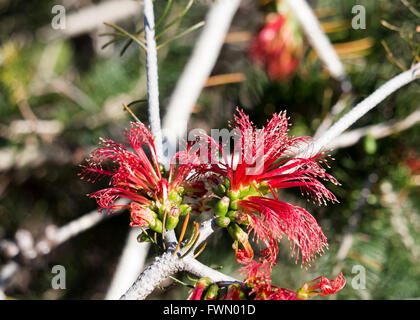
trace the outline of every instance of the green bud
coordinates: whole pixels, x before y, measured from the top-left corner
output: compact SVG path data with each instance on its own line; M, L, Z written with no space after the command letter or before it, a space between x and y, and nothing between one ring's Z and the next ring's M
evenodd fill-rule
M153 223L154 224L149 224L149 228L154 231L158 233L162 233L163 230L163 226L162 221L157 218L156 218Z
M170 211L167 215L166 220L166 226L165 224L166 230L174 230L177 225L179 221L180 211L179 207L173 206Z
M231 185L231 183L229 179L225 178L223 182L223 183L226 188L226 189L230 189Z
M180 204L182 202L182 198L179 194L179 193L175 191L171 191L168 195L168 199L175 204Z
M238 210L239 208L239 200L235 200L231 202L230 205L229 209L232 210Z
M227 218L228 216L230 220L242 225L248 225L249 223L248 215L246 213L239 211L234 210L230 210L227 214Z
M188 205L186 204L182 204L180 205L179 206L180 212L180 216L184 216L191 212L192 208Z
M238 240L239 242L243 243L247 241L248 237L247 233L236 223L231 223L227 228L228 231L231 236L234 240Z
M217 225L223 228L227 227L230 223L231 221L228 217L222 216L220 216L216 218L215 221Z
M183 196L185 192L185 188L183 187L179 187L178 190L178 194L182 196L182 194Z
M223 184L219 184L219 185L213 188L213 192L218 196L221 197L225 196L227 188L226 190L226 188Z
M240 192L239 191L235 191L229 190L227 193L227 194L231 201L234 201L239 199Z
M219 216L225 216L228 211L229 207L230 199L226 196L223 197L223 198L218 201L214 207L213 206L216 215Z
M218 293L219 291L219 287L215 284L211 284L204 297L204 300L216 300L217 298Z
M226 216L233 221L237 220L236 219L236 210L229 210Z
M241 187L239 191L239 198L241 199L249 195L250 187Z

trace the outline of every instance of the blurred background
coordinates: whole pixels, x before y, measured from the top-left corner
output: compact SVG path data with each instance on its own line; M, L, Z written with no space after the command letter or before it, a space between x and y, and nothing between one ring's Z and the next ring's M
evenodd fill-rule
M121 105L141 100L130 107L139 119L147 123L145 60L144 51L136 44L127 45L126 39L109 43L115 30L102 22L110 22L136 34L143 24L142 7L139 2L127 0L64 0L58 1L0 0L0 290L11 299L104 299L129 232L129 215L125 212L104 219L91 228L55 246L47 240L58 228L96 209L96 203L85 195L100 188L102 183L92 184L79 180L77 167L103 136L120 141L123 130L133 120ZM243 108L257 125L263 126L273 113L286 110L292 124L289 134L297 136L314 136L325 118L335 120L385 82L420 60L420 2L416 0L318 0L309 2L345 67L352 89L332 78L326 70L290 11L274 1L243 0L231 26L216 65L193 111L188 128L226 128L237 106ZM331 299L420 299L420 121L419 82L413 82L390 96L351 128L352 138L334 145L330 171L343 186L328 185L340 200L339 204L317 207L301 198L299 191L289 190L282 195L288 201L302 206L314 215L328 237L330 249L307 269L300 267L290 255L288 241L281 244L279 261L273 275L273 284L295 290L304 282L321 275L333 278L342 270L347 279L347 286ZM173 39L180 32L205 19L211 1L195 1L188 12L162 35L163 40L173 40L159 50L159 75L161 114L165 114L170 96L200 34L200 30L194 30L181 38ZM240 277L227 232L216 232L209 240L209 244L199 259L210 266L220 266L222 272ZM149 299L186 299L188 288L169 280L165 288L157 288ZM66 267L66 290L51 289L54 264ZM53 29L51 23L55 15L51 9L56 5L63 5L66 11L66 29ZM362 5L366 10L366 26L360 30L352 27L354 5ZM174 2L165 20L169 22L179 16L190 1L179 0ZM163 13L167 1L155 0L157 20ZM6 268L12 259L18 266L9 278ZM360 266L365 271L366 287L360 287ZM159 252L151 246L146 264ZM178 279L189 282L185 275L179 274ZM339 100L341 106L333 108Z

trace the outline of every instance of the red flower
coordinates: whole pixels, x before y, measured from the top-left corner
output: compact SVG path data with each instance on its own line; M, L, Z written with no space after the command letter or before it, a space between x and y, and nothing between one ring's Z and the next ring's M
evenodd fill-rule
M261 264L255 261L253 261L243 268L242 267L242 272L246 274L247 278L243 285L249 286L247 287L251 289L249 295L254 296L254 300L300 300L296 297L296 293L292 290L278 287L271 284L270 270L271 268L266 261Z
M180 197L183 192L182 184L190 173L192 164L188 163L177 165L171 164L168 178L163 177L151 132L141 123L132 123L130 129L125 131L126 141L120 144L108 139L101 139L102 146L91 153L90 157L86 160L87 164L83 168L81 176L89 181L95 181L101 177L106 176L110 178L110 187L88 195L97 201L100 213L104 208L111 212L117 209L126 208L130 209L132 218L131 226L139 226L154 225L154 218L152 209L160 213L165 212L179 212L170 209L180 204ZM124 198L135 201L128 205L118 205L114 202L119 198ZM181 154L177 154L174 158L174 163Z
M264 66L270 78L274 80L287 78L293 74L298 67L302 54L302 37L295 29L290 21L291 17L281 14L268 14L265 25L255 38L250 48L250 54L252 59L258 63Z
M297 292L297 297L300 299L307 299L307 298L319 295L323 296L331 294L334 294L339 291L344 287L346 283L346 279L344 277L343 273L340 273L335 280L329 279L325 277L321 276L309 282L304 284Z
M325 155L318 155L307 158L300 158L295 156L299 146L309 141L308 137L290 138L287 133L289 125L285 113L275 114L266 127L258 131L242 111L238 110L239 115L235 117L231 125L236 135L234 151L229 162L221 147L223 160L211 159L212 163L218 163L214 172L219 174L228 179L228 189L226 193L231 201L229 211L235 211L229 217L239 224L248 225L249 232L253 231L256 238L264 243L266 248L263 252L262 260L269 261L273 266L277 258L278 242L284 234L289 238L292 248L292 255L296 253L298 258L300 252L303 263L308 264L318 254L322 254L324 249L327 245L326 237L314 218L304 209L280 200L277 189L299 187L303 193L313 197L318 203L335 202L337 198L319 180L323 180L338 184L337 180L326 172L322 165L325 164ZM234 163L235 153L239 153L239 159L236 168ZM217 143L210 138L206 138L213 145ZM238 221L235 217L242 217ZM247 259L242 263L248 263ZM247 253L246 258L251 255Z

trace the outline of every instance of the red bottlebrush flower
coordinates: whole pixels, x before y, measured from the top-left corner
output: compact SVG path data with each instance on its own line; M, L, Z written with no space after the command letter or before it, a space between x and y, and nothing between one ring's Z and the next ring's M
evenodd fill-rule
M297 292L297 297L300 299L307 299L307 298L319 295L323 296L331 294L334 294L342 289L346 285L346 280L342 272L334 280L321 276L309 282L304 284Z
M270 270L271 268L267 262L264 262L261 264L255 261L253 261L246 266L242 270L247 276L247 280L243 283L251 289L250 293L251 297L253 295L255 300L299 300L296 295L296 292L292 291L293 290L278 287L271 284Z
M186 163L175 166L174 162L180 155L176 154L169 170L169 178L163 177L151 132L141 123L132 123L130 128L124 132L126 140L121 144L108 139L101 139L102 146L92 152L87 160L80 175L90 181L94 181L106 175L110 178L110 187L93 193L88 196L96 199L99 206L99 211L106 209L112 212L117 209L126 208L131 210L132 226L155 226L156 231L161 229L158 219L153 219L153 213L176 212L171 209L178 206L182 199L183 187L181 186L191 171L192 163ZM119 198L124 198L134 201L128 205L118 205L114 202Z
M267 126L260 130L256 129L246 114L238 109L238 115L231 124L235 133L235 146L230 160L228 160L221 146L219 149L222 154L223 161L215 158L211 159L211 163L218 163L217 168L214 172L219 174L228 180L226 193L231 200L229 210L234 211L229 217L235 220L235 217L241 217L241 221L236 222L248 225L249 233L253 231L256 238L264 243L267 249L262 252L264 261L269 261L273 266L277 258L278 242L284 234L289 238L292 248L292 254L297 253L297 259L301 255L303 263L308 264L318 254L322 254L324 249L327 245L326 237L314 218L304 209L280 200L276 189L299 187L301 192L313 197L318 203L335 202L336 198L319 180L323 180L338 184L337 180L326 172L322 165L326 163L325 158L322 154L306 158L300 158L295 156L301 144L310 142L308 137L290 138L287 133L289 124L285 113L274 114L272 119L268 121ZM239 154L239 158L236 168L234 163L235 153ZM206 137L211 145L217 144L213 139ZM248 215L248 219L244 219L244 215Z
M279 80L290 77L296 70L299 64L303 54L302 37L293 24L289 15L272 13L267 16L265 25L253 41L250 48L250 55L253 60L264 67L269 77L274 80Z

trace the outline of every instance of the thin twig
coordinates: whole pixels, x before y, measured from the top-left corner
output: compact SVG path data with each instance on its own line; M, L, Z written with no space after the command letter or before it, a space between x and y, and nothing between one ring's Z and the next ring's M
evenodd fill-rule
M344 66L335 51L329 39L323 31L316 17L311 8L305 0L286 0L303 29L309 41L321 60L327 68L332 77L341 83L342 89L345 92L350 92L352 87L351 82L347 79L347 75Z
M332 140L327 146L327 149L335 150L352 146L362 139L364 137L368 135L375 139L380 139L394 134L408 129L420 122L420 107L418 109L405 118L401 120L397 121L393 120L378 124L355 129L341 134L337 138Z
M420 70L420 64L416 64L411 69L396 76L384 84L363 101L358 104L325 132L322 136L313 143L306 147L300 154L301 157L309 157L318 154L322 149L326 148L329 143L338 137L353 124L369 111L372 109L394 92L405 85L406 85L418 78Z
M160 159L163 159L162 134L160 118L159 105L158 67L157 54L156 48L155 33L154 11L153 8L153 0L144 0L144 20L146 44L147 49L146 54L147 85L148 89L148 98L149 110L148 108L150 128L155 140L156 151Z

